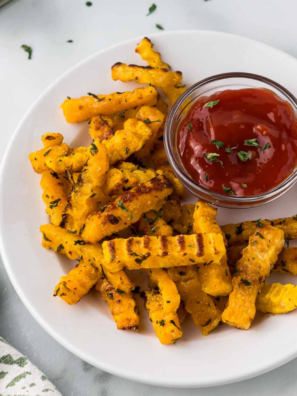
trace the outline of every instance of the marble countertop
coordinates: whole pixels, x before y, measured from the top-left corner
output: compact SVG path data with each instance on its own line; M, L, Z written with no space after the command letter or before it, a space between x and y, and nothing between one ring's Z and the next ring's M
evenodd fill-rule
M297 31L296 17L297 7L297 0L208 0L154 0L158 7L156 12L149 17L145 16L153 0L112 0L106 1L92 0L92 7L87 7L84 0L13 0L0 9L0 110L1 118L0 141L0 161L11 136L20 119L32 103L50 83L69 68L87 56L118 42L140 35L147 36L157 31L155 24L159 23L167 30L195 29L223 31L249 37L270 44L297 57L296 35ZM297 391L297 359L276 370L253 379L222 387L202 389L171 389L148 386L125 380L96 369L68 352L48 335L31 316L18 297L11 284L0 258L0 334L38 366L56 386L64 396L135 396L167 396L184 395L219 396L230 395L295 395ZM23 43L33 47L33 58L29 61L25 52L20 48ZM74 43L66 43L70 38Z

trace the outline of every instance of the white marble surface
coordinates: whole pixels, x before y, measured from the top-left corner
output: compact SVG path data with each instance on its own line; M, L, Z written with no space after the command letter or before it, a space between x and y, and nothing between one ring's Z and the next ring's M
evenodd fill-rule
M0 161L10 137L18 122L31 104L51 82L70 67L87 56L120 41L141 35L149 35L157 31L155 23L162 24L166 30L191 29L215 30L233 33L260 40L297 56L296 34L297 30L296 18L297 6L296 0L177 0L154 0L158 7L156 12L147 18L145 15L153 0L92 0L93 6L87 7L84 0L14 0L0 9ZM116 396L120 394L124 396L155 396L196 395L207 396L230 395L295 395L297 391L297 360L269 373L248 381L216 388L184 390L163 389L139 384L110 375L90 366L74 356L58 344L38 325L25 308L13 289L0 258L0 335L4 337L43 370L65 396ZM27 54L19 47L23 44L31 45L34 49L32 61L27 60ZM70 39L74 40L72 44L65 42ZM29 265L24 256L24 265Z

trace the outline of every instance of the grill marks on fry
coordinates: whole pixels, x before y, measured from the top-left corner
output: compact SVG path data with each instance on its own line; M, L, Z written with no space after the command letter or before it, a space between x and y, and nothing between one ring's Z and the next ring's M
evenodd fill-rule
M202 234L197 234L196 237L197 251L196 255L198 256L196 257L200 257L204 255L204 251L203 238Z
M168 240L166 236L162 236L160 237L161 249L161 257L167 256L169 254L168 249Z

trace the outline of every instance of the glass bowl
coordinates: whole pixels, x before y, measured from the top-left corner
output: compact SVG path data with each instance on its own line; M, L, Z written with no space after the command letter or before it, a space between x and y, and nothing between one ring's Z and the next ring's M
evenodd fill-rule
M279 84L265 77L248 73L234 72L221 74L209 77L195 84L185 91L173 106L169 114L165 125L164 134L164 143L167 156L170 163L177 177L184 186L193 194L197 197L217 206L232 208L249 208L259 206L275 200L289 190L295 183L297 179L297 168L295 168L292 174L280 184L271 190L260 195L244 197L237 197L224 195L210 190L200 185L192 179L186 170L182 162L178 151L177 142L177 133L179 125L186 115L191 107L199 97L213 94L216 92L226 90L235 90L245 88L265 88L270 90L277 94L281 99L290 103L297 115L297 100L293 94Z

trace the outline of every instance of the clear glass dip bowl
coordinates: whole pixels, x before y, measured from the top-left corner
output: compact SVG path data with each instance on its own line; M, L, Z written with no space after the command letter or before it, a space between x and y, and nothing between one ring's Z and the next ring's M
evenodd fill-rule
M218 91L231 90L236 90L244 88L265 88L270 90L277 94L282 99L290 104L297 115L297 100L293 94L279 84L265 77L248 73L234 72L221 74L209 77L191 86L177 101L172 108L169 114L165 125L164 134L164 144L168 159L177 177L184 186L193 194L197 197L217 206L232 208L250 208L265 204L276 199L285 193L295 184L297 177L297 168L295 168L291 175L280 184L271 190L259 195L244 197L229 196L214 192L200 185L192 179L186 170L181 160L178 149L177 142L177 136L178 128L181 122L186 116L189 110L199 97L211 95Z

